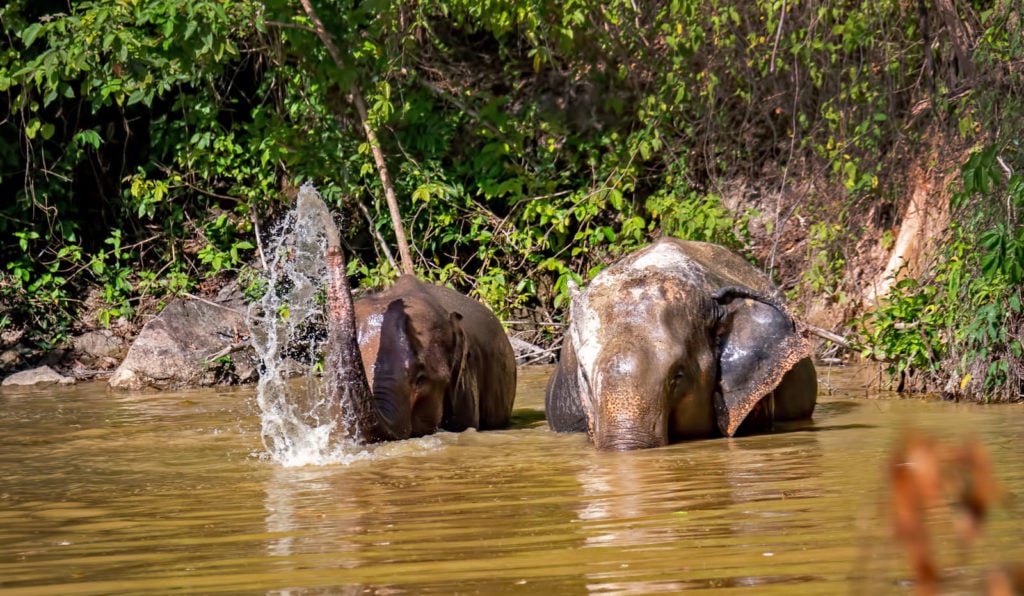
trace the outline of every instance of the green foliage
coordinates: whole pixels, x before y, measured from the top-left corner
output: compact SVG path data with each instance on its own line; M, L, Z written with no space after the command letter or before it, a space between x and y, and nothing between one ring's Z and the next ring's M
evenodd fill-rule
M948 330L948 310L939 308L936 302L939 289L931 285L922 285L913 279L905 279L893 285L889 294L877 310L868 316L864 340L866 347L863 355L890 362L889 374L904 374L910 372L937 373L941 371L942 354L936 350L944 350L943 336Z
M843 216L837 217L833 216L826 221L819 221L811 225L809 230L807 270L802 275L804 280L815 295L830 296L837 300L841 297L840 290L846 262L842 246L846 230L843 224Z
M780 192L808 180L834 194L828 209L799 209L807 235L805 291L841 297L850 239L844 236L861 211L897 186L907 148L935 130L972 143L980 130L1019 130L1024 113L1017 57L1024 54L1020 0L985 8L962 4L956 16L894 0L870 3L678 1L640 5L630 0L571 0L313 3L341 53L339 66L328 54L301 5L293 0L86 1L67 4L13 0L0 9L0 193L13 199L0 207L0 322L29 329L37 342L58 342L90 293L103 303L96 313L104 325L183 291L240 273L249 296L259 295L257 235L281 215L295 186L312 179L342 219L352 275L368 288L387 284L397 273L380 246L395 247L381 180L350 92L360 90L391 174L420 275L477 295L504 317L532 312L545 321L563 318L571 283L584 283L614 258L665 234L738 247L751 246L753 206L723 200L725 184L744 179L759 192ZM962 275L957 295L1012 309L1008 289L1020 284L1023 242L1015 212L974 209L981 200L991 208L1021 194L1019 177L1006 174L996 157L1017 158L1010 132L965 165L962 210L989 214L961 229L962 269L938 271L936 279ZM916 344L901 319L941 316L914 302L933 282L898 287L908 302L878 311L894 325L879 325L875 338L907 368L926 369L952 335L999 343L988 327L964 330L957 317L943 313L941 335ZM952 16L970 24L972 64L960 64L947 24ZM986 290L969 286L975 272L987 281ZM935 301L956 294L938 285Z
M104 303L107 307L100 309L98 316L103 326L109 326L112 319L123 316L130 317L132 313L130 301L134 287L132 280L133 274L130 264L130 254L122 249L122 234L120 230L113 230L111 236L105 240L105 244L109 245L109 250L101 249L92 257L89 266L96 279L104 290Z

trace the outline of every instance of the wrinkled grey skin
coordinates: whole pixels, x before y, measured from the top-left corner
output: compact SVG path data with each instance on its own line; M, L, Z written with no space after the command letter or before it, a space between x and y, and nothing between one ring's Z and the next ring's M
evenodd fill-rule
M356 409L358 420L355 431L359 439L368 442L402 439L430 434L439 429L459 431L472 427L482 430L505 427L509 423L516 386L516 368L513 350L499 321L485 306L453 290L424 282L406 274L387 290L355 301L354 307L360 356L369 386L371 403Z
M810 418L816 402L817 383L808 342L798 334L793 321L779 302L780 296L766 276L738 256L717 245L664 238L612 265L572 298L569 327L563 341L561 358L548 383L545 407L550 428L560 432L587 432L598 449L621 450L654 447L683 439L735 434L742 427L745 432L769 429L774 421Z

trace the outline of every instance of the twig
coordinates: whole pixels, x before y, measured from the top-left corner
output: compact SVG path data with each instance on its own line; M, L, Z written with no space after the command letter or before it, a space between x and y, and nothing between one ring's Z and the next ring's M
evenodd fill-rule
M785 218L781 218L782 204L790 168L793 158L797 136L797 111L800 91L799 82L799 64L794 64L794 76L793 107L791 117L791 124L792 132L790 140L789 151L776 199L775 218L773 233L773 238L768 268L769 277L773 274L778 247L781 238L783 226L787 223L789 218L796 209L795 204Z
M1012 193L1008 193L1006 202L1007 210L1007 219L1011 225L1016 225L1016 216L1013 201L1013 197ZM1008 180L1013 178L1013 169L1003 160L1002 156L998 156L995 158L1004 171Z
M359 201L355 201L357 206L367 221L370 232L377 240L387 260L394 269L399 269L392 254L389 249L384 239L379 232L376 227L367 208Z
M780 13L780 20L775 37L770 62L770 67L769 72L774 75L776 57L778 46L780 39L786 12L786 0L783 0Z
M184 291L181 295L182 295L190 299L205 303L205 304L226 310L244 317L246 315L234 308L222 305L193 294Z
M844 348L851 351L859 351L850 341L839 335L821 328L811 325L805 324L801 324L801 328L808 333L831 342ZM893 362L890 358L877 355L873 350L865 356L873 361L885 363Z
M558 327L566 325L566 323L554 321L539 322L530 320L502 320L501 322L503 326L520 325L526 325L532 327Z
M553 348L536 354L531 354L523 355L522 360L517 363L520 365L528 365L540 363L554 362L557 348Z
M803 323L802 328L811 334L836 344L844 348L851 350L856 350L849 341L843 337L839 335L821 328Z
M518 354L516 358L518 364L523 365L536 363L553 360L559 348L558 346L549 349L545 349L515 337L509 336L509 341L513 348Z
M257 214L256 214L254 210L251 213L254 226L254 230L257 246L257 250L262 266L263 271L268 272L269 268L266 261L260 234L260 226Z
M99 377L103 377L112 375L114 371L112 370L90 369L75 369L71 371L71 376L77 379L83 380L88 379L93 379Z
M271 26L283 28L291 28L298 29L309 32L316 33L314 29L305 25L300 24L296 23L291 23L276 21L265 21L266 26Z
M214 353L206 357L205 361L209 363L217 360L234 352L242 350L251 345L248 341L239 341L228 345Z

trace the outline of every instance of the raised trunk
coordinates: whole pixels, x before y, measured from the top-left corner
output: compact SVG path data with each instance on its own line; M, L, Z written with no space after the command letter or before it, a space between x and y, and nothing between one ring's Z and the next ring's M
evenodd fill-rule
M327 269L327 330L328 334L324 367L324 379L329 399L337 406L340 422L349 437L361 442L374 442L386 439L381 430L384 426L372 395L359 348L353 298L346 274L346 262L336 226L320 196L311 185L304 185L300 190L298 201L303 202L320 212L327 239L326 263Z
M325 362L324 378L331 401L339 406L341 420L348 436L362 442L372 442L376 440L377 414L359 350L352 295L347 279L345 259L339 246L329 244L326 257L328 274L327 297L327 317L328 335Z

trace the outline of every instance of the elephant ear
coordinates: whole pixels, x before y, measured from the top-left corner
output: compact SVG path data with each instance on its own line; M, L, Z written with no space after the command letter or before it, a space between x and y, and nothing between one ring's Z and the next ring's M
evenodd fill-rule
M449 316L454 339L453 346L451 375L444 399L444 407L442 427L451 431L461 431L471 427L479 428L479 400L476 370L471 361L472 357L468 340L462 322L462 314L453 311Z
M746 418L762 399L772 393L782 380L784 375L800 361L811 354L811 344L797 332L794 321L782 306L770 298L745 288L730 287L717 291L714 297L719 306L719 387L714 399L717 425L724 436L733 436Z

